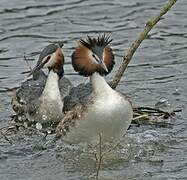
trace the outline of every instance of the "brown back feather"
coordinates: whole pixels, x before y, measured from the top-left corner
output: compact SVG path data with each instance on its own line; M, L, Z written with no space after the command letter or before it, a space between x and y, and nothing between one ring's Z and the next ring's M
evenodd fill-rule
M85 106L81 104L77 104L71 111L68 111L64 117L58 125L56 129L57 136L61 136L62 137L66 135L69 131L70 127L77 127L79 123L79 122L84 115L85 113Z

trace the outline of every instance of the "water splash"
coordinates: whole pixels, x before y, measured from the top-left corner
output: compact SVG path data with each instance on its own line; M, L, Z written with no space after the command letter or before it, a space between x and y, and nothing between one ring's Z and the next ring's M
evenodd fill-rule
M47 119L47 115L43 114L45 115L42 115L42 120L46 121Z
M171 103L167 98L163 97L161 98L160 98L158 102L155 104L155 108L160 109L158 110L162 110L166 112L170 112L169 113L173 111L172 104Z
M40 123L36 123L36 129L41 130L42 128L42 124Z
M174 92L172 94L177 96L180 95L181 95L181 88L180 87L176 87Z

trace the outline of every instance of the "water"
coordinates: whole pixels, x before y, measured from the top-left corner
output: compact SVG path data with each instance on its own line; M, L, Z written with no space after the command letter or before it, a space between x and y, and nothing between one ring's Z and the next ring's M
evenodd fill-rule
M168 121L174 124L172 127L164 128L143 125L139 127L135 127L131 128L123 142L104 160L103 167L100 172L100 179L157 180L162 180L187 179L187 125L186 121L187 115L187 86L186 82L187 76L187 63L186 59L187 53L187 32L186 15L187 1L183 0L177 2L170 12L165 17L150 33L149 37L143 42L135 54L131 63L124 77L117 88L125 93L131 98L133 105L142 106L150 106L154 107L162 98L166 99L173 109L182 109L182 113L177 113L175 117L169 119ZM92 35L96 35L97 33L110 32L113 39L113 47L116 59L116 66L112 74L106 78L111 79L121 61L121 58L131 43L137 36L144 26L149 17L155 15L167 0L153 0L155 1L144 0L140 1L136 0L101 0L90 1L76 0L52 1L48 0L44 1L34 0L23 1L17 0L0 0L0 7L0 110L0 127L5 126L10 119L10 115L13 113L10 106L10 99L7 93L7 89L18 87L26 78L25 72L29 70L23 59L24 52L29 57L31 66L33 66L41 50L50 42L62 40L65 44L64 49L66 60L65 73L69 74L73 72L70 62L71 53L76 44L76 40L80 38L85 38L87 34ZM12 179L16 180L21 179L27 180L34 179L93 179L95 172L95 167L93 155L88 153L84 148L75 146L65 146L63 142L50 143L50 136L45 140L43 135L37 132L27 131L20 131L17 135L9 137L13 144L8 143L1 135L0 142L0 180ZM76 85L86 79L73 75L67 75Z

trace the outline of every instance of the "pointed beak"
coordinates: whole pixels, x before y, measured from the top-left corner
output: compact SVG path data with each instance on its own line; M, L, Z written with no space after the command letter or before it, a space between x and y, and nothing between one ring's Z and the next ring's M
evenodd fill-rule
M108 74L108 69L102 59L100 66L101 64L101 66Z
M98 64L108 73L109 72L108 69L105 64L103 59L100 57L98 57L95 53L95 58Z
M34 67L32 71L28 74L28 77L31 76L31 75L36 73L44 66L45 62L46 61L42 62L41 62Z

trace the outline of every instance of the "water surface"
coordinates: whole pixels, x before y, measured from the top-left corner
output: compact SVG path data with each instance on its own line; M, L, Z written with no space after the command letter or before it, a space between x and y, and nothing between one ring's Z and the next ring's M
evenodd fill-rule
M187 77L187 30L186 15L187 1L179 0L176 4L165 16L151 32L149 36L141 45L135 54L125 75L117 88L129 96L134 106L154 106L160 98L167 98L174 109L182 109L182 113L177 113L176 116L168 120L174 126L166 128L161 128L154 126L148 126L144 125L131 128L121 144L104 162L103 168L100 172L101 179L162 180L187 179L187 125L186 121L187 117L187 85L186 81ZM21 82L25 80L27 74L23 73L29 70L23 58L24 53L29 57L31 66L35 64L37 58L40 52L48 43L61 40L64 41L64 50L66 58L65 73L69 74L73 72L70 62L71 53L79 38L85 38L87 34L92 35L96 35L103 32L110 33L113 39L112 45L115 53L116 61L116 66L112 73L106 78L111 79L120 64L123 55L129 46L143 28L147 20L152 16L158 13L160 9L167 0L156 0L152 1L148 0L113 0L103 1L66 0L60 1L56 0L52 1L48 0L43 1L35 0L22 1L18 0L0 0L0 7L0 125L1 127L5 126L10 119L10 115L13 113L10 106L10 99L7 95L7 89L19 87ZM20 132L15 136L10 137L13 143L12 145L6 141L2 136L0 140L0 180L7 180L12 179L16 180L21 179L27 180L36 179L92 179L95 173L94 160L92 156L88 154L84 148L71 146L64 146L63 142L53 143L46 144L48 140L43 140L43 136L29 132L26 133ZM66 75L73 83L78 84L86 79L73 75Z

